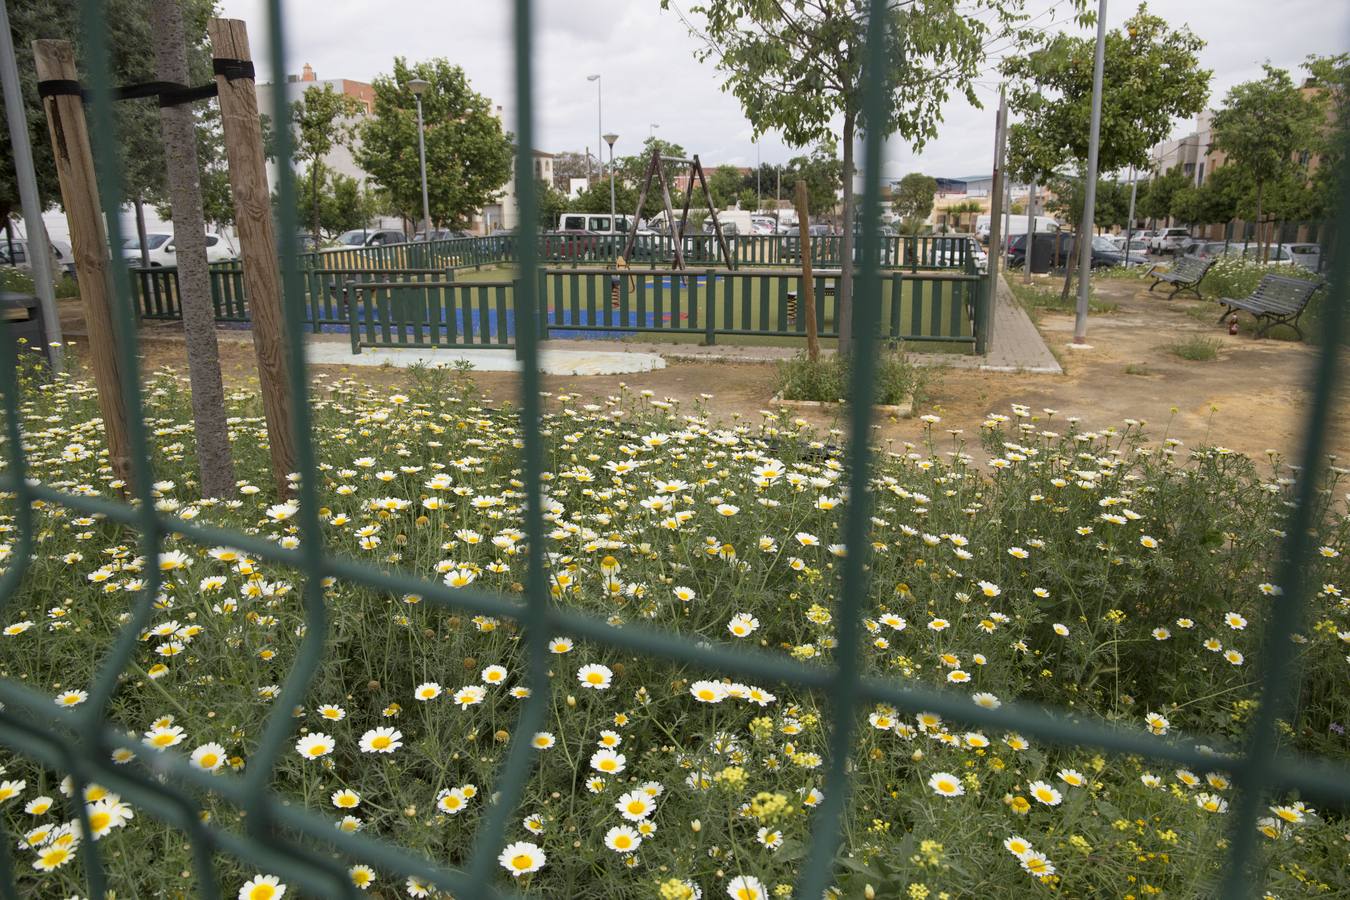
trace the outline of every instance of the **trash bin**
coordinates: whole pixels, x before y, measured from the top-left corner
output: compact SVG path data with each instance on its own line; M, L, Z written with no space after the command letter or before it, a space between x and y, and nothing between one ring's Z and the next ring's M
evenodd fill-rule
M1032 273L1040 274L1048 273L1051 269L1054 256L1056 234L1050 233L1034 233L1033 239L1030 263Z
M13 292L0 292L0 318L4 319L8 326L5 330L6 339L14 343L16 358L35 353L41 354L44 360L48 358L47 349L45 345L45 327L41 306L37 297L33 295ZM26 344L19 344L19 340L25 340Z

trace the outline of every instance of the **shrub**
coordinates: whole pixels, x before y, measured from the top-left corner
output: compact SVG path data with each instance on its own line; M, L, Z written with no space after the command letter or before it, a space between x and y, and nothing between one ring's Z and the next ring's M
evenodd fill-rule
M843 401L851 396L849 384L851 372L848 360L837 354L828 354L813 363L802 353L792 359L779 363L776 388L786 400L833 402ZM912 364L901 350L882 351L877 360L873 403L897 406L912 396L917 401L928 381L929 373Z

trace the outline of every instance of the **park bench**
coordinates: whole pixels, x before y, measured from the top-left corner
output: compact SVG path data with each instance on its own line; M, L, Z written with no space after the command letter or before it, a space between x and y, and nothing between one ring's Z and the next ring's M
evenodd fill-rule
M1214 262L1214 258L1204 259L1193 256L1184 256L1176 260L1166 271L1158 271L1158 266L1153 266L1146 273L1146 277L1154 277L1155 281L1149 288L1150 292L1160 283L1166 282L1174 286L1167 298L1172 300L1179 292L1188 291L1194 293L1197 298L1201 296L1198 289L1200 283Z
M1304 336L1298 324L1298 320L1314 293L1324 285L1323 281L1268 274L1263 276L1255 290L1246 298L1221 298L1218 302L1226 308L1219 320L1220 324L1231 314L1239 310L1253 314L1260 326L1255 334L1261 338L1275 325L1286 324L1292 327L1303 341Z

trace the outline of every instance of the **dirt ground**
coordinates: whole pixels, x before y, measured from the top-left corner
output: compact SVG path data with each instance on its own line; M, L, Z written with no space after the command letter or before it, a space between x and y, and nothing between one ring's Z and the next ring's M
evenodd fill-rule
M927 401L915 412L941 415L941 429L961 429L968 443L977 445L980 422L991 412L1008 413L1013 403L1057 411L1055 419L1078 415L1086 428L1121 427L1127 417L1145 421L1152 438L1171 436L1190 446L1215 443L1257 457L1272 449L1289 457L1300 448L1310 370L1319 348L1291 342L1227 335L1213 303L1191 300L1169 300L1141 289L1137 282L1105 281L1094 286L1100 299L1117 305L1114 312L1094 316L1089 325L1090 350L1067 350L1074 317L1050 311L1039 315L1038 327L1066 371L1063 375L982 372L976 369L947 367L933 373ZM545 377L545 390L600 398L617 393L623 385L687 403L711 393L714 415L728 422L737 415L756 422L774 394L775 366L761 363L688 362L670 359L666 370L622 376ZM146 327L142 343L146 371L162 366L187 371L181 335L173 325ZM227 386L256 384L252 345L246 332L221 330L221 358ZM1343 359L1341 392L1331 446L1344 456L1350 448L1350 359ZM312 366L332 377L351 376L395 389L406 383L406 371L370 367ZM1169 345L1196 334L1220 340L1218 359L1192 362L1171 353ZM518 391L518 375L476 372L473 379L491 398L509 399ZM897 441L920 441L924 427L917 419L880 421L882 436ZM63 303L63 319L73 340L83 344L78 303ZM837 413L801 410L798 414L819 428L844 427Z

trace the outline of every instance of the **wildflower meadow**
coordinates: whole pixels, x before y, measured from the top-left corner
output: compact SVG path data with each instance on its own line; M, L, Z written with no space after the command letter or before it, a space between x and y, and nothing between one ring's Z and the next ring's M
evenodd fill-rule
M1020 699L1210 747L1212 766L1194 770L976 729L921 709L862 709L833 897L1207 897L1221 872L1233 791L1225 765L1255 708L1263 621L1282 595L1273 570L1297 472L1274 454L1260 459L1168 439L1165 425L1127 421L1093 431L1068 413L1017 406L989 416L979 434L953 433L928 415L922 441L882 443L874 470L864 672L942 688L985 708ZM741 421L628 390L593 403L555 393L544 418L546 547L525 545L518 411L481 396L467 376L421 371L400 394L321 377L311 394L326 539L337 553L456 586L521 593L528 554L542 552L555 602L606 618L613 626L647 623L723 647L755 647L812 664L834 663L842 511L848 503L841 433L818 433L781 412ZM546 728L530 737L537 759L496 868L499 884L539 898L761 899L791 896L822 795L830 711L821 695L777 684L751 684L560 634L550 635L552 706ZM139 558L133 529L54 505L37 504L33 566L0 627L0 674L51 694L53 704L77 709L150 566L163 571L163 590L109 711L141 749L117 759L132 768L174 753L221 777L245 770L305 631L296 571L172 536L159 559ZM518 622L467 614L333 580L323 586L330 623L324 658L272 788L345 831L369 833L451 866L465 862L527 690ZM61 773L0 753L0 822L25 896L83 895L78 844L98 840L118 897L193 896L192 856L182 835L95 783L75 799ZM1297 713L1282 726L1282 749L1350 760L1350 576L1346 470L1330 461L1319 498L1314 611L1296 638L1300 685ZM270 489L262 404L246 390L227 397L241 484L237 499L204 501L195 487L191 409L184 384L161 372L144 391L160 510L297 546L296 505ZM74 376L24 384L22 415L31 477L72 493L115 494L92 385ZM1270 798L1257 858L1270 897L1349 897L1350 829L1344 814L1292 794ZM301 891L223 855L215 860L226 896L270 900ZM356 861L351 880L376 896L442 897L426 885ZM14 562L13 498L0 511L0 566ZM201 813L226 827L242 826L238 808L207 796ZM86 804L90 835L71 811Z

